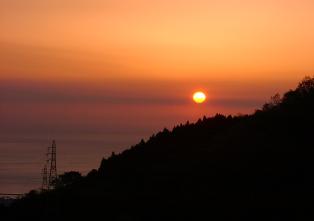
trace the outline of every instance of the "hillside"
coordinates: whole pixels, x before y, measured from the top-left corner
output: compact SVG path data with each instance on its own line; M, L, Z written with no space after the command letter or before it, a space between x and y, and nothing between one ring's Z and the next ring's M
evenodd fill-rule
M281 97L276 95L258 111L251 115L235 116L225 116L218 114L213 117L205 117L194 123L187 123L174 127L171 131L166 129L121 153L102 160L99 168L90 172L87 176L53 191L42 193L32 192L9 208L3 211L12 219L47 220L58 218L62 220L80 218L92 219L100 216L104 220L210 220L305 220L314 218L314 145L313 141L314 105L314 78L305 78L294 90L290 90Z

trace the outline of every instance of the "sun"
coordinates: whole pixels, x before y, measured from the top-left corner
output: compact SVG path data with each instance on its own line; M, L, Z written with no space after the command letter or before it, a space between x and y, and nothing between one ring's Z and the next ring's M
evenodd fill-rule
M193 98L194 102L198 103L198 104L202 103L206 100L206 96L204 92L200 91L198 91L193 94Z

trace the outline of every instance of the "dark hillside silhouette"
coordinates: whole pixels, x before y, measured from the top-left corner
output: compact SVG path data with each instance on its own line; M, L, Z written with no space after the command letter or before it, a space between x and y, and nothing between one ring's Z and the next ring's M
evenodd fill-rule
M31 192L24 198L15 202L9 209L3 209L9 216L21 220L51 220L56 218L73 220L85 218L92 220L240 220L312 220L314 216L314 144L313 140L314 130L314 78L306 77L295 90L290 90L281 97L276 95L258 111L251 115L237 116L226 116L218 114L213 117L201 119L195 123L188 123L174 127L171 131L165 129L161 132L121 153L102 160L98 170L92 170L85 178L73 172L63 177L65 183L53 191L41 193Z

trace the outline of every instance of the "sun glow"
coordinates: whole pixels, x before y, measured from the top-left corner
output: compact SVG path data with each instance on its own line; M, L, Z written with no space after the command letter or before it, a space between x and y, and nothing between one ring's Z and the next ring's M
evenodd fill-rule
M200 91L196 92L193 94L193 99L195 103L202 103L206 100L206 96L205 93L204 93Z

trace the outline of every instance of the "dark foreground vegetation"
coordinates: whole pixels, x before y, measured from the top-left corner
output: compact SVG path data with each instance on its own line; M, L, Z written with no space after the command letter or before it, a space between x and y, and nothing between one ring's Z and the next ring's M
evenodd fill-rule
M171 131L166 129L150 138L147 142L143 141L120 154L103 159L98 170L92 170L85 178L74 173L64 177L65 181L54 190L42 193L31 192L25 197L15 202L11 207L1 210L8 220L73 220L77 219L98 220L234 220L313 220L314 216L314 99L314 78L305 78L295 90L289 91L281 97L277 94L260 110L251 115L237 116L227 116L219 115L209 118L205 117L197 122L177 126Z

